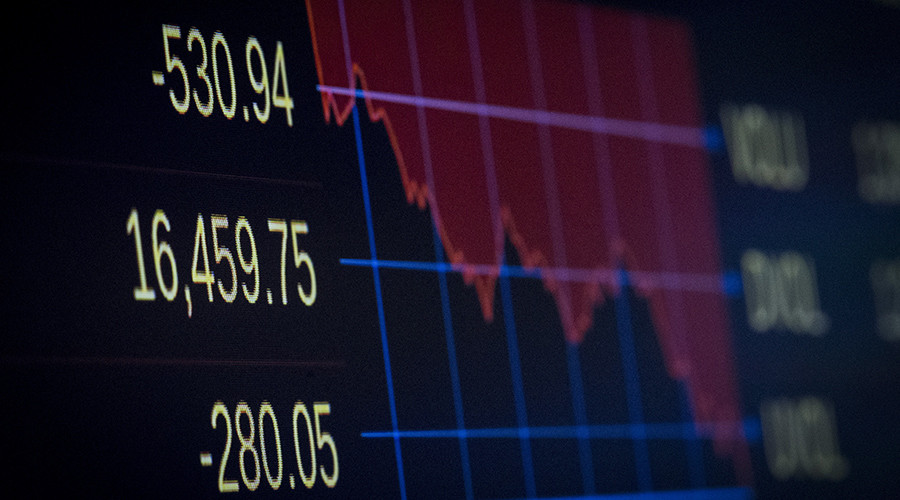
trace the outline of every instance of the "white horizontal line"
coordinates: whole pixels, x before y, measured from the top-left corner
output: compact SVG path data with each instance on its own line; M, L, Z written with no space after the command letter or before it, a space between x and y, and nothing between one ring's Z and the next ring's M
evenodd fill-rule
M417 96L385 92L321 85L317 85L317 91L328 94L361 97L374 100L427 108L549 126L661 142L700 148L705 148L704 130L702 128L637 121L514 107Z

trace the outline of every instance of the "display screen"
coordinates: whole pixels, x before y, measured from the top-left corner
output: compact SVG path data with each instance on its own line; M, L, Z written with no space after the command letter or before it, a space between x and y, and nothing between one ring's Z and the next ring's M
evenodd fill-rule
M3 489L16 497L209 498L896 498L900 491L900 8L896 1L760 2L728 7L711 2L417 1L310 0L285 2L151 2L117 7L89 2L25 5L4 27L2 182L0 186L3 326L0 348L4 441Z

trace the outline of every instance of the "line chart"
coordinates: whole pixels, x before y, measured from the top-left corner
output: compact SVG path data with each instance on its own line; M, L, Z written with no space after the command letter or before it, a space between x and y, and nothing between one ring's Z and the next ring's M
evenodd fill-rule
M3 31L10 74L0 85L11 122L0 145L3 336L0 340L0 390L8 407L0 421L9 455L0 478L11 497L294 498L621 500L817 498L900 498L900 135L900 1L749 2L723 10L711 2L640 0L277 0L267 2L155 0L124 9L90 0L52 9L26 3Z
M752 476L746 437L720 430L712 423L741 421L725 297L736 281L722 273L706 154L707 137L701 125L690 31L679 22L611 10L534 2L449 2L424 5L396 0L364 3L306 0L324 120L342 127L352 116L359 140L360 99L370 122L383 124L395 157L407 202L429 212L446 262L438 259L432 270L461 272L466 283L476 290L484 321L493 322L497 296L507 310L509 276L538 277L554 299L568 344L579 345L592 325L594 309L615 298L625 282L647 300L668 374L684 384L695 426L711 428L715 452L732 461L739 483L749 484ZM518 432L523 444L523 465L530 468L527 416L517 394ZM522 264L520 269L504 268L504 242L510 241ZM343 264L383 267L372 243L371 261L344 259ZM517 377L515 334L511 334L509 347L514 381ZM401 470L396 417L393 413L395 445ZM641 420L640 406L634 408L633 419ZM566 73L582 74L583 78L563 78Z

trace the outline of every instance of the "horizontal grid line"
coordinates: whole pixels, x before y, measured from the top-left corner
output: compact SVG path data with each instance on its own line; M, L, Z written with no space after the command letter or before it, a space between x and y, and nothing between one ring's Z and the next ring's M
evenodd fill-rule
M752 489L747 487L735 487L733 488L705 488L686 490L670 490L629 493L621 493L578 496L552 497L530 497L530 500L648 500L748 500L754 497Z
M453 429L378 431L361 432L361 438L435 439L518 439L523 429L531 438L544 439L572 439L584 436L590 439L675 440L682 440L702 438L711 439L714 433L719 437L725 432L734 440L760 441L760 422L749 418L742 422L695 423L691 422L671 423L618 424L570 426L541 426Z
M705 128L647 122L516 107L419 96L387 92L323 85L317 85L317 89L320 93L355 97L378 101L445 111L468 114L575 130L626 137L698 148L706 148L710 137L716 135Z
M548 277L552 277L559 281L616 285L619 279L619 270L602 268L590 269L551 267L529 267L505 265L458 264L417 261L357 259L343 258L339 260L342 265L349 266L447 273L452 272L486 276L541 279ZM684 291L699 292L724 293L728 295L740 295L742 287L740 276L734 272L726 272L722 274L713 274L654 271L626 271L628 284L644 289L672 289Z

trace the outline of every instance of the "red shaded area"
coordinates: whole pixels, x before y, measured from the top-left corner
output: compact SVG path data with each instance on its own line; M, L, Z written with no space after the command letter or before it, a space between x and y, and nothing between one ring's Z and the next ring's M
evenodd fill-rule
M685 26L673 21L575 5L491 0L468 8L459 2L345 1L343 14L336 0L306 0L319 80L322 85L512 107L694 128L698 137L692 146L654 138L606 134L438 109L365 99L369 118L384 124L397 159L408 202L430 210L450 262L464 267L465 280L476 287L485 320L492 321L497 273L477 274L471 265L495 267L502 264L504 234L513 243L525 267L541 267L545 287L555 298L567 341L578 344L591 325L594 308L617 292L614 280L566 280L556 269L604 270L624 265L642 277L633 284L648 299L669 375L686 383L697 425L741 422L725 302L721 290L689 292L648 277L670 272L714 276L721 275L707 161L702 143L691 38ZM749 483L751 474L747 445L741 429L714 427L716 452L733 458L740 482ZM324 118L342 125L351 113L356 98L322 92Z

